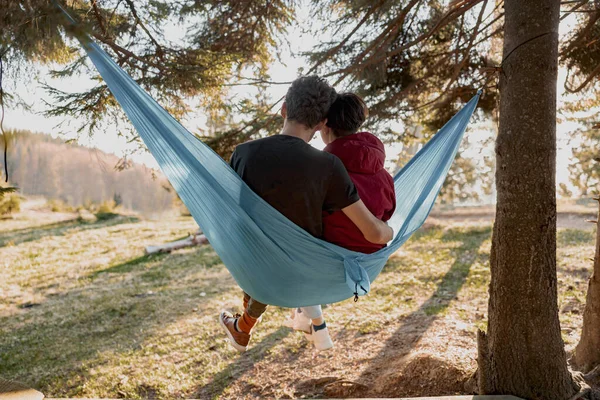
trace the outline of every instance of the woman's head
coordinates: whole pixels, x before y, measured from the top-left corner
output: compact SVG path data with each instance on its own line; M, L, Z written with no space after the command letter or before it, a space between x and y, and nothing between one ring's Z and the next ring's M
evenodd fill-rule
M340 93L331 106L327 115L327 121L326 126L321 132L324 143L328 144L337 138L347 136L358 132L368 115L368 109L364 101L358 95L351 93Z

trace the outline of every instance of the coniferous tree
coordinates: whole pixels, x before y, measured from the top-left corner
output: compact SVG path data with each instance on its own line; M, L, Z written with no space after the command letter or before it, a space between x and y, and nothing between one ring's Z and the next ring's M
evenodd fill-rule
M19 100L12 89L17 80L30 79L41 66L60 67L49 72L52 78L69 78L82 73L100 82L90 89L68 92L45 86L54 99L46 114L53 116L77 116L86 120L86 125L79 128L93 133L102 128L104 122L124 117L112 95L89 63L81 47L69 33L86 32L102 45L124 70L176 117L182 117L191 111L187 101L193 98L199 99L200 106L209 114L218 115L220 110L230 107L223 100L229 86L237 83L252 84L267 79L267 68L276 53L275 49L281 34L293 20L293 1L286 0L241 2L233 0L177 1L64 0L59 2L78 22L77 28L65 28L66 19L51 0L0 0L0 58L4 63L4 78L0 87L4 88L4 102L10 106L18 106ZM165 27L173 28L166 35ZM256 115L263 116L255 106Z

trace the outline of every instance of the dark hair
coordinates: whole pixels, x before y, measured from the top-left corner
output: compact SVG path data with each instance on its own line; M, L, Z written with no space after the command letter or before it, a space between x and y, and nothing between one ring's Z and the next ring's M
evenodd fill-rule
M329 85L326 80L317 76L304 76L293 81L286 94L285 99L287 110L287 119L303 124L309 128L313 128L320 122L325 119L331 105L335 100L337 95L334 88Z
M338 95L336 100L332 105L327 116L327 126L331 128L335 136L340 137L347 136L356 133L365 120L368 115L368 109L365 102L358 95L351 93L343 93Z

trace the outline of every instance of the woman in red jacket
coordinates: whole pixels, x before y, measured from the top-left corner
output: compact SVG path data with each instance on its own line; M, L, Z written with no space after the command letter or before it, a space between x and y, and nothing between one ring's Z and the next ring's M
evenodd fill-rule
M386 221L390 219L395 209L396 203L394 184L392 176L384 169L385 155L385 149L383 143L375 136L368 132L357 132L364 122L368 114L368 109L360 97L351 93L342 93L333 104L328 114L327 128L321 131L322 140L328 145L323 150L337 156L342 161L357 189L360 197L371 212L379 219ZM324 240L352 250L364 253L372 253L386 246L368 242L360 231L343 212L335 212L323 215Z
M326 144L325 151L335 155L342 161L357 189L360 197L368 208L377 218L386 221L390 219L396 207L396 202L393 178L384 168L385 150L383 143L370 132L357 132L369 113L364 100L352 93L339 94L328 113L326 128L321 131L321 137ZM341 210L331 213L323 213L323 239L348 249L364 253L372 253L386 246L374 244L366 240L356 225ZM312 340L319 351L333 347L322 313L320 306L298 308L289 326L307 333L307 339Z

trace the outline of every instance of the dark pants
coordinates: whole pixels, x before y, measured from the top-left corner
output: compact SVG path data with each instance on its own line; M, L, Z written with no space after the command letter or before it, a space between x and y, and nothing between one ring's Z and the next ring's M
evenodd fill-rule
M267 305L259 302L251 298L251 296L244 292L244 303L247 303L246 311L251 318L257 319L266 311Z

